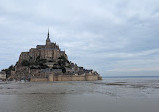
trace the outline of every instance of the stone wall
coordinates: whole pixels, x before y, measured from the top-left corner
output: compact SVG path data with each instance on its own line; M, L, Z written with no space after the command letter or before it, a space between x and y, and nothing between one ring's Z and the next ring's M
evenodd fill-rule
M6 74L0 74L0 79L6 79Z
M59 75L57 79L57 81L72 81L72 77L70 76Z
M34 82L47 82L48 80L48 78L31 78L31 80L29 81Z
M85 76L80 75L78 76L74 76L72 77L72 81L85 81L86 80Z
M98 76L96 75L87 75L85 76L87 81L94 81L98 80Z
M74 75L61 75L55 76L52 74L50 74L48 78L31 78L31 82L46 81L52 81L50 82L57 81L94 81L98 80L98 75L85 75L87 76L81 75L76 75L78 76Z
M96 75L85 75L87 76L81 75L59 75L58 77L57 75L57 80L53 80L56 81L94 81L98 80L98 76Z
M81 75L76 75L78 76L74 75L62 75L54 76L54 74L50 74L48 78L31 78L31 82L41 81L45 80L43 81L52 81L50 82L55 81L94 81L98 80L98 75L85 75L87 76ZM46 80L47 79L49 80Z
M48 80L52 82L54 81L54 76L53 75L49 75Z
M20 63L24 60L29 60L29 52L22 52L20 55L19 59L19 63Z

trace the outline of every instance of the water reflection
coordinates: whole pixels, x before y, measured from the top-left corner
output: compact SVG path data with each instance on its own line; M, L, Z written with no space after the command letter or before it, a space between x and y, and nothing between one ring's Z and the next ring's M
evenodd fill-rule
M1 111L0 112L108 112L154 112L158 112L159 108L158 106L159 102L157 100L151 99L139 99L126 99L118 98L118 99L107 97L109 96L97 95L69 95L71 94L64 95L66 94L61 95L43 94L34 94L30 95L26 94L28 95L0 95L0 107Z

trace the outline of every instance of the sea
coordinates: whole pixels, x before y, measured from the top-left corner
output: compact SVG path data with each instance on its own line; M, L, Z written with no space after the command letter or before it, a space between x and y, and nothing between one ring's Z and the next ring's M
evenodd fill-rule
M19 82L11 81L13 82L4 82L0 81L0 112L159 112L159 77L154 76L142 77L136 76L132 77L128 77L122 76L124 77L105 77L100 81L83 81L51 82L27 82L23 81Z

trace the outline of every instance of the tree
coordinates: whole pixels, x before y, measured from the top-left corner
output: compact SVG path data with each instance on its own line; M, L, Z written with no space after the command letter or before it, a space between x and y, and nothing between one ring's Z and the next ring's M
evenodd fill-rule
M30 66L30 65L29 61L25 60L23 60L21 64L23 65L21 66Z
M46 65L41 65L40 68L43 69L50 68Z
M11 71L12 69L14 72L15 68L12 64L11 67L10 65L8 69Z
M59 60L58 59L58 64L61 66L65 66L67 62L68 63L70 62L63 56L62 56L58 58Z
M66 71L65 67L62 67L62 72L65 73L66 73Z

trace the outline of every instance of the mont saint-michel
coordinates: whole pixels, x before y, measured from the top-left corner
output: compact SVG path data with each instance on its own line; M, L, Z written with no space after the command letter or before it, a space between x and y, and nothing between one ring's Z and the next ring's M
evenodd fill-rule
M80 67L76 64L68 60L68 57L66 53L60 49L59 45L53 42L51 42L49 35L49 30L48 33L45 45L37 45L36 48L32 48L27 52L21 52L18 62L14 65L16 66L11 66L7 69L3 69L1 73L1 75L7 74L6 75L8 80L19 80L38 81L91 81L100 80L102 79L99 74L95 71L93 70L89 70L82 67Z

